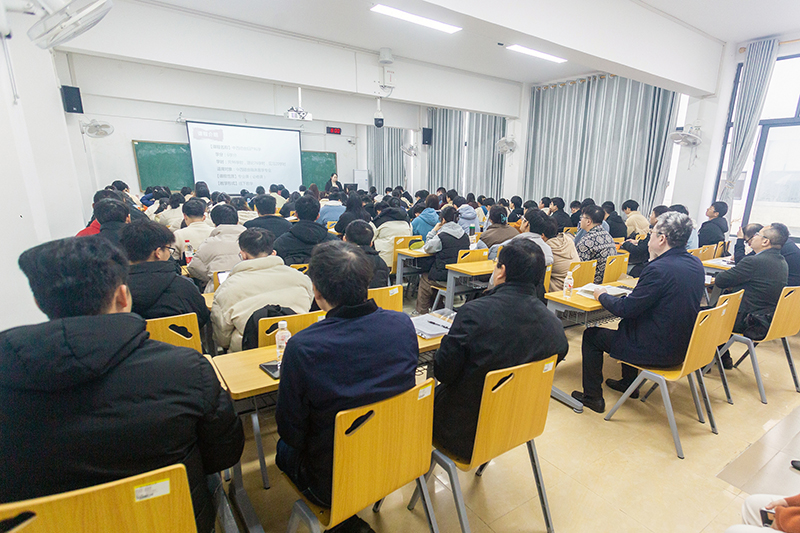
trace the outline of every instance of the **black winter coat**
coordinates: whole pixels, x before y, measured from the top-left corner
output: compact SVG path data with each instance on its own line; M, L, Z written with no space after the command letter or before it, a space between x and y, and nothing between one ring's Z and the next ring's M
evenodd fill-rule
M302 220L294 223L291 229L276 240L274 244L274 249L287 265L308 263L314 246L320 243L337 239L337 237L329 232L325 227L312 221Z
M570 216L566 214L563 210L559 210L550 215L557 223L559 232L563 231L563 228L568 227L572 227L572 220Z
M292 223L281 216L268 215L266 216L260 216L254 219L248 221L243 224L245 228L250 228L257 227L269 230L273 235L275 239L277 239L292 228Z
M569 346L562 324L537 297L533 286L517 283L503 283L482 297L466 303L459 309L449 333L443 338L434 360L434 375L440 382L435 391L434 424L434 440L445 449L466 460L471 458L485 376L488 372L529 362L542 360L557 354L561 360L566 356Z
M0 333L0 459L0 503L43 496L104 483L178 463L186 466L198 531L209 532L214 525L215 511L205 477L235 465L245 445L242 427L227 391L222 390L212 366L196 351L150 340L142 318L130 312L106 315L65 318L30 326L17 327Z
M788 265L778 249L769 249L751 256L745 256L730 270L719 272L715 279L715 285L721 289L728 289L728 292L736 292L741 289L746 289L737 315L742 317L754 312L765 314L773 313L778 302L781 292L787 283L788 275Z
M158 261L133 264L129 267L128 285L130 289L133 301L133 307L132 311L147 319L166 317L196 312L199 325L201 329L210 319L210 312L203 297L194 283L190 279L177 274L173 261Z
M728 231L728 224L726 219L722 217L718 217L709 220L702 224L698 232L698 236L699 246L703 246L713 244L726 240L726 234Z
M361 245L362 249L373 263L373 277L368 288L376 288L387 287L388 283L390 270L386 263L380 256L378 251L372 246L365 246Z
M409 222L408 216L405 209L397 207L395 208L391 207L383 210L374 218L373 223L377 229L384 223L390 221L402 221Z
M800 286L800 250L796 244L790 240L781 249L781 254L787 262L788 268L788 286Z
M628 234L627 226L620 216L619 216L615 210L608 217L606 221L609 227L609 232L613 238L626 238Z

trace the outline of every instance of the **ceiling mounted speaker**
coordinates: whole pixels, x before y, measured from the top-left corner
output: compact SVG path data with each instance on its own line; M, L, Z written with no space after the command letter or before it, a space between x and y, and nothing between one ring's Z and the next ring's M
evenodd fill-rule
M383 65L387 65L392 64L394 60L391 49L387 47L382 47L384 48L380 48L379 55L379 63Z

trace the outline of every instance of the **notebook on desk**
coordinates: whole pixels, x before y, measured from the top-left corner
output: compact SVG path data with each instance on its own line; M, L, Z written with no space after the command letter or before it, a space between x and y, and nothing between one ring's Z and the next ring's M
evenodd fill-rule
M411 319L415 327L417 335L425 339L429 339L443 336L447 334L453 322L436 313L431 313L418 316Z
M604 288L609 295L617 297L626 296L632 292L632 288L621 286L614 286L600 285L592 283L589 283L577 289L577 294L587 298L594 299L594 290L598 288Z

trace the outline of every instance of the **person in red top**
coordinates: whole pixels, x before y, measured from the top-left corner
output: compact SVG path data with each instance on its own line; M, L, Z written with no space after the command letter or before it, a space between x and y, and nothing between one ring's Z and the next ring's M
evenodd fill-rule
M92 208L100 201L107 198L122 200L120 193L114 190L107 189L103 189L96 192L93 198ZM100 224L93 215L90 224L85 228L77 233L76 237L90 236L99 234L100 230Z
M763 494L755 494L747 497L742 507L742 516L744 525L735 525L728 528L725 533L755 533L769 529L790 533L800 533L800 495L785 498L780 496ZM771 527L763 525L760 509L774 510L774 521Z

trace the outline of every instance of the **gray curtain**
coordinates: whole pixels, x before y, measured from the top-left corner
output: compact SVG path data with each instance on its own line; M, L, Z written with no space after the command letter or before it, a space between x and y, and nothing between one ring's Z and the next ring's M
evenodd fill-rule
M383 194L384 189L388 187L405 186L405 177L402 147L404 130L400 128L382 127L384 128L368 127L367 144L367 163L370 185L376 187L379 194Z
M464 190L458 189L463 196L470 192L498 199L502 194L504 171L504 156L495 150L496 142L506 135L506 118L493 115L474 113L468 113L467 140L464 168L465 179Z
M744 167L755 138L770 79L776 62L779 46L779 39L757 41L748 45L742 70L735 108L735 113L731 135L731 145L726 179L718 194L718 199L732 205L734 197L734 187ZM728 210L728 219L730 220L732 210Z
M432 141L428 153L428 189L432 192L441 187L448 189L459 189L464 161L462 156L464 133L463 111L440 108L428 108L428 127L432 129Z
M675 127L678 99L676 93L617 76L597 75L588 78L532 88L525 181L525 199L538 199L544 196L560 196L568 203L574 199L593 198L598 204L609 199L619 205L627 199L637 199L645 212L661 201L666 188L672 145L667 136Z

